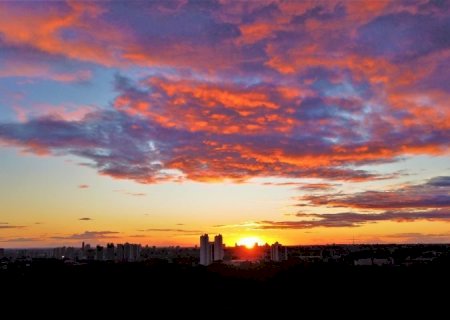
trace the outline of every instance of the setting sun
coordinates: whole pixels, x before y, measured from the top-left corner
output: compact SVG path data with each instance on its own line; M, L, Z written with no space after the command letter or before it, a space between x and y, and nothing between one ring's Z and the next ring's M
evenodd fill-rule
M261 238L253 236L249 237L241 238L238 242L237 241L238 245L243 245L249 249L254 247L256 242L258 245L262 245L265 243Z

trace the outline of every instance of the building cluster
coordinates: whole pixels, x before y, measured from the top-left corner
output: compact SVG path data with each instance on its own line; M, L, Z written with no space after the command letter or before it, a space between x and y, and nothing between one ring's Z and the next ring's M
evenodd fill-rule
M225 263L238 264L244 261L271 261L278 262L287 260L288 256L287 248L277 242L271 245L260 246L256 243L252 249L242 246L229 247L225 249L223 242L223 238L221 234L214 236L214 242L210 242L208 234L200 235L200 264L206 266L210 265L214 262L220 262L225 260Z
M108 243L106 247L98 245L94 247L83 242L81 248L69 247L58 247L53 249L53 258L60 259L85 260L128 262L139 261L141 256L141 244L132 244L128 243L115 245L112 243Z
M184 247L176 246L166 247L144 246L129 243L121 244L109 243L105 246L87 244L83 243L78 247L36 248L22 249L6 249L0 248L0 262L3 266L10 262L29 262L33 260L52 259L62 260L66 263L74 263L90 261L123 262L135 262L144 261L152 263L172 263L193 266L200 264L206 266L216 262L239 266L290 260L290 263L308 264L325 263L359 266L404 266L429 264L441 261L450 257L450 244L432 244L372 245L368 244L352 245L334 245L284 246L278 243L261 245L256 244L252 249L241 245L225 247L222 235L216 235L211 243L209 237L205 234L200 237L200 247Z
M203 234L205 235L200 236L200 264L205 266L209 265L213 262L222 261L224 258L224 249L223 238L221 234L214 236L214 242L209 242L209 238L208 234Z

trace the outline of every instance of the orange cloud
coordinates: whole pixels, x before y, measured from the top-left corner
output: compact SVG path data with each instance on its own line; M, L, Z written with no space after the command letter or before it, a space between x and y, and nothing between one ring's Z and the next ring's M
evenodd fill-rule
M93 3L71 1L52 6L46 11L35 8L31 10L25 10L20 6L13 6L6 3L0 4L0 30L6 43L18 46L28 46L50 54L61 55L74 59L98 63L104 65L110 65L117 64L117 58L113 56L117 50L116 44L124 42L125 36L118 30L99 19L104 10L101 6ZM69 28L76 29L79 34L75 39L64 39L61 33ZM27 4L33 6L39 4Z
M126 92L115 100L114 105L118 110L123 110L132 115L141 114L157 122L166 127L186 129L190 131L204 131L227 134L240 133L255 133L270 129L280 132L288 132L296 122L289 114L290 110L280 110L279 99L293 101L299 96L296 88L283 87L278 90L262 87L240 88L235 85L228 84L222 85L210 84L194 81L170 81L160 78L152 78L147 82L152 89L148 96L133 96L133 92Z

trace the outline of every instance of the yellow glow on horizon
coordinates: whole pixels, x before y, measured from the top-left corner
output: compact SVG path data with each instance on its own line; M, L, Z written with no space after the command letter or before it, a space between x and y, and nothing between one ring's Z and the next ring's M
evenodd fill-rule
M250 249L254 247L255 243L258 243L258 245L264 245L265 242L260 238L255 236L248 236L250 237L245 237L240 239L237 241L238 245L243 245Z

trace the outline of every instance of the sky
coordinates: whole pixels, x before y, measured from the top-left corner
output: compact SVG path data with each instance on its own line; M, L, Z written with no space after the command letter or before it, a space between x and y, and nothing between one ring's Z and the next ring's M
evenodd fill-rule
M28 1L0 2L0 247L41 247L129 242L160 246L198 244L200 233L222 234L227 245L251 241L288 244L375 243L425 243L450 242L450 1L428 0L386 1L106 1L98 2Z

